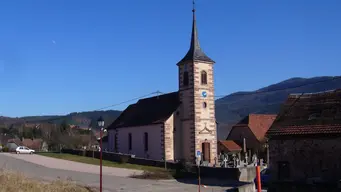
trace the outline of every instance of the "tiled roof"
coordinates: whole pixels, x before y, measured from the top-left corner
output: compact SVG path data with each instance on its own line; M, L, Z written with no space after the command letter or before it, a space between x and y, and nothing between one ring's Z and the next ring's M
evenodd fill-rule
M289 96L287 100L282 106L281 110L278 116L273 124L267 133L269 136L288 135L299 135L324 134L341 133L341 89L331 91L318 93L302 94L294 94Z
M153 97L148 98L139 100L138 102L127 107L121 114L107 129L113 129L115 128L130 127L148 125L153 124L157 124L165 122L173 113L179 106L180 104L178 92L170 93Z
M243 149L240 146L233 141L231 140L220 140L219 139L218 144L222 146L226 149L231 152L241 151Z
M238 127L246 127L246 125L250 129L257 139L259 141L263 141L265 137L266 133L269 129L276 118L277 115L271 114L250 114L244 118L238 123L235 125L234 125L232 129L238 129Z
M277 115L263 114L250 114L249 116L249 120L248 125L251 130L259 141L260 141L264 140L266 133L269 129L273 123L276 118Z

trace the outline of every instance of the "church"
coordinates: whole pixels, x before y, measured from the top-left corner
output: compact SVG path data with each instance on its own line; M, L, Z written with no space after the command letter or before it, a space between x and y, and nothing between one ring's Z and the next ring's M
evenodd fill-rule
M112 152L135 155L137 157L158 160L176 161L180 160L194 163L199 154L202 161L210 164L214 164L217 156L217 128L215 116L214 84L213 67L215 62L203 52L200 46L198 36L195 8L193 8L193 20L190 47L186 55L177 63L178 71L178 80L179 84L178 91L153 97L138 100L138 102L127 107L121 114L112 124L108 126L108 150Z

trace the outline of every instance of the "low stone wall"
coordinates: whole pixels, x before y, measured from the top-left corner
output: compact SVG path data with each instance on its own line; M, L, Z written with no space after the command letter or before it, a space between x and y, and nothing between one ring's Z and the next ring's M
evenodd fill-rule
M200 166L200 174L201 178L214 178L224 180L229 180L247 182L253 182L256 175L255 169L254 167L236 168L230 168L212 167ZM165 167L165 161L147 159L139 158L135 158L128 154L124 154L108 152L103 152L102 155L103 160L106 160L116 162L133 164L149 166L161 167ZM66 153L70 154L90 157L99 158L101 154L97 151L90 151L67 149L62 149L62 153ZM197 177L199 171L197 165L187 165L186 168L189 177ZM175 170L183 168L179 163L171 162L166 162L167 169L171 169Z

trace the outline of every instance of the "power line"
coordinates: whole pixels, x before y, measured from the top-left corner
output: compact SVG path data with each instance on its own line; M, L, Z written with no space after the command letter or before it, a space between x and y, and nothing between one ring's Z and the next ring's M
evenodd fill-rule
M109 108L120 105L127 103L129 103L133 101L147 97L153 95L163 93L159 91L157 91L144 95L134 98L118 103L111 105L103 107L93 110L91 111L98 111ZM63 115L63 116L55 118L45 119L47 120L42 120L38 121L39 122L52 122L54 121L63 119L67 117L67 115ZM37 121L25 121L25 123L33 122L37 122Z
M306 83L296 86L285 88L269 90L257 91L253 92L241 93L237 93L230 95L232 94L224 95L220 95L214 97L216 98L220 98L231 95L232 96L239 96L250 95L261 94L273 92L285 90L288 90L302 87L310 85L312 85L325 82L333 81L339 79L341 79L341 76L337 76L330 79L323 80L317 81L310 83Z
M332 81L339 79L341 79L341 76L337 76L330 79L323 80L317 81L311 83L307 83L291 87L283 88L279 89L267 90L251 92L243 93L238 93L232 94L232 96L239 96L250 95L261 94L279 91L286 90L288 90L315 84ZM161 94L163 92L157 91L150 93L142 96L131 99L115 104L99 108L92 111L97 111L120 105L127 103L156 94L157 95ZM48 121L49 122L65 118L67 117L67 115L56 118L38 121L40 122L44 122ZM223 97L231 95L231 94L229 94L227 95L214 96L217 98L218 97ZM224 103L220 103L218 104L222 104ZM27 121L25 122L29 122L31 121Z
M92 111L97 111L113 107L127 103L140 99L153 95L156 95L154 94L158 95L163 92L157 91L155 92L151 92L153 93L148 94L138 97L131 99L115 104L104 107L94 110Z

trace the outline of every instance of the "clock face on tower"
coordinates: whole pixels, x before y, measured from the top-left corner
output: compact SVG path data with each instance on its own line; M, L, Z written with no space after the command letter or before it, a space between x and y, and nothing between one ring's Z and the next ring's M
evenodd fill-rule
M202 91L201 94L202 97L205 98L207 97L207 92L206 91Z

